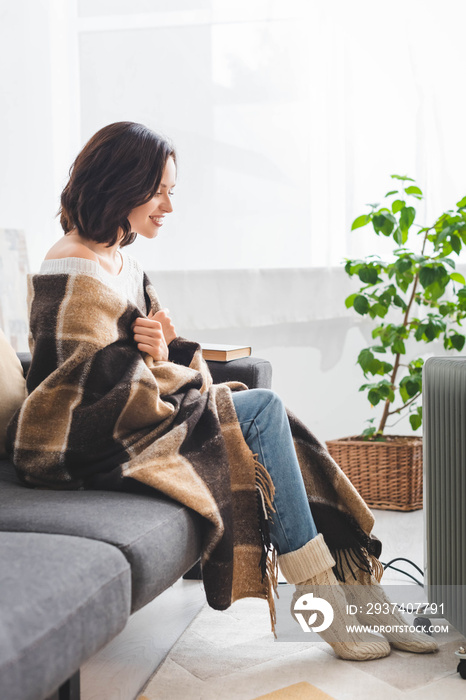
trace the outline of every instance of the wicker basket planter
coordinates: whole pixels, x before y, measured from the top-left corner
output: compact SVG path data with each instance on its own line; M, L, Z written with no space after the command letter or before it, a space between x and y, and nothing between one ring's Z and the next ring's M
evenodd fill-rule
M331 455L342 469L359 492L369 507L376 509L404 511L411 511L421 509L423 504L422 462L422 438L407 436L387 436L386 442L375 442L365 441L357 436L328 441L326 444Z

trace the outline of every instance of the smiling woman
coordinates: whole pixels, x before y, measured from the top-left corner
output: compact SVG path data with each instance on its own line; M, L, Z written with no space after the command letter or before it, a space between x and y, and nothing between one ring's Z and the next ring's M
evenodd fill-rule
M172 211L169 198L175 184L176 170L176 157L174 148L167 140L141 124L129 122L117 122L101 129L89 140L76 159L70 170L70 179L61 195L61 224L66 234L74 230L84 239L113 246L118 240L120 248L133 242L136 233L146 234L132 227L133 222L129 218L130 213L137 218L138 225L142 223L141 214L159 216Z
M163 225L165 215L173 211L171 200L176 178L176 169L175 162L171 154L167 159L162 176L161 182L158 190L147 203L142 204L131 211L128 217L132 231L136 231L141 235L147 238L152 238L156 236L159 228Z
M121 122L103 128L86 144L73 165L61 199L61 221L65 235L48 253L39 273L28 280L32 360L27 379L28 397L9 425L8 448L21 479L30 486L125 490L135 480L165 494L202 515L202 572L208 603L221 611L241 597L254 596L268 599L273 631L278 565L288 582L317 591L324 587L336 615L332 630L317 630L341 658L363 660L382 658L390 653L389 641L369 633L345 633L343 622L347 603L340 581L357 583L351 602L368 589L372 600L388 605L374 575L381 573L379 541L370 534L375 519L366 504L317 438L289 411L275 392L265 389L250 389L239 381L214 384L199 344L177 336L167 309L162 309L154 288L136 260L121 251L139 234L152 240L172 208L171 199L176 176L176 152L167 141L140 124ZM427 635L405 633L389 640L393 646L415 652L432 652L438 647Z
M70 178L61 195L60 221L65 235L47 252L41 272L58 272L57 265L85 273L89 266L87 260L98 264L97 273L113 277L109 285L134 301L141 310L145 311L142 289L143 271L131 256L123 256L121 249L133 242L138 234L149 239L156 237L166 215L173 211L171 200L176 181L176 156L174 148L167 140L143 125L131 122L118 122L102 128L87 143L77 157L70 170ZM131 326L140 351L148 353L156 361L168 359L167 334L170 342L175 336L173 326L166 310L150 313L147 319L137 318Z

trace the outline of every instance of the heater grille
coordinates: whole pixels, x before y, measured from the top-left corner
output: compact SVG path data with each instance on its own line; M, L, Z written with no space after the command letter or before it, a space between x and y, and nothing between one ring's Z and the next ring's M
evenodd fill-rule
M446 619L462 633L466 635L466 357L452 358L429 358L424 365L423 390L423 412L424 434L423 442L424 466L424 489L426 548L425 552L427 593L430 602L443 603Z

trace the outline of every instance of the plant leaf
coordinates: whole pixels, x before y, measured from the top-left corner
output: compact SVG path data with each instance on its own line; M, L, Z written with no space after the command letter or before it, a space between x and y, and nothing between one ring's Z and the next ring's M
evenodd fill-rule
M419 275L419 280L422 286L426 288L435 281L436 277L436 273L434 268L427 266L421 268Z
M423 195L423 194L420 188L416 186L409 186L405 190L407 194L412 194Z
M357 294L355 298L353 304L354 309L361 315L366 314L369 310L370 307L369 302L365 296Z
M402 210L406 204L407 203L403 200L397 199L392 204L392 210L393 214L395 214Z
M401 210L400 219L400 227L403 231L407 231L410 227L414 221L415 217L416 211L413 207L405 207Z
M377 233L381 232L383 235L388 236L391 234L396 223L396 220L391 213L381 212L373 216L372 222L375 232Z
M454 334L450 336L451 343L454 348L458 351L461 351L463 348L466 340L465 336L458 334Z
M366 284L375 285L378 280L378 276L377 269L371 265L368 265L361 267L358 273L359 278L362 282Z
M364 373L366 374L370 367L374 359L374 355L372 353L369 349L363 349L359 354L357 362L361 367Z
M398 338L394 342L392 346L392 350L394 354L406 354L405 345L402 339Z
M410 415L409 418L410 423L413 430L417 430L422 424L422 419L420 415L416 413Z
M401 273L403 273L411 269L412 265L412 261L409 258L405 257L403 258L399 258L395 265L396 265L397 270Z
M418 392L419 391L419 387L417 382L413 381L410 379L408 379L405 384L406 390L410 398L414 397Z
M460 238L455 234L452 234L450 238L450 243L453 250L458 255L461 251L462 246L462 242Z
M354 220L351 227L351 230L354 230L360 227L362 227L369 223L371 219L370 215L361 215Z
M406 310L407 306L407 305L403 299L397 294L396 293L393 299L393 304L398 307L399 307L404 311Z
M379 317L384 318L388 311L388 307L378 302L372 306L371 309L374 315Z

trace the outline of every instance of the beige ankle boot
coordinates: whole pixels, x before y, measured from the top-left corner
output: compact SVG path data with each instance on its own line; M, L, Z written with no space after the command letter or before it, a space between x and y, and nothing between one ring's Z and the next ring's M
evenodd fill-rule
M278 561L281 571L287 582L297 584L292 606L302 594L313 593L316 597L323 598L332 606L334 617L333 621L329 628L319 633L320 637L329 644L341 658L352 660L369 660L387 656L390 652L390 646L383 638L371 633L348 631L345 626L354 622L346 613L347 602L342 589L332 570L335 562L321 533L299 549L279 556Z
M438 644L432 637L422 632L412 632L408 631L409 623L397 609L394 603L389 599L384 590L373 574L360 570L354 571L355 567L349 565L344 555L340 560L345 580L344 589L349 603L357 606L358 610L356 615L361 623L369 626L374 625L388 627L389 631L380 631L384 636L395 648L405 651L417 653L435 652L438 648Z

